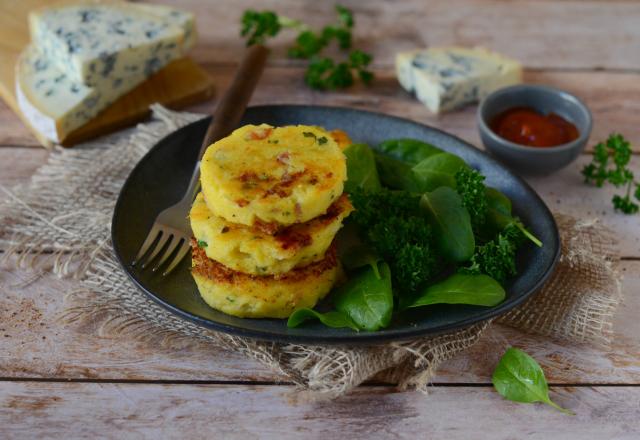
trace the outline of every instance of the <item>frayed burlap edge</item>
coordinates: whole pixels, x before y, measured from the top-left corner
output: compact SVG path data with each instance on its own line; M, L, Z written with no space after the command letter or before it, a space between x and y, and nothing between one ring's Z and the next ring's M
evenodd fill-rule
M455 332L434 337L368 347L316 346L264 342L210 331L178 318L149 300L133 286L117 263L110 242L110 219L119 190L133 167L158 140L180 127L199 119L201 115L172 112L156 104L151 121L136 128L69 149L55 148L46 164L38 170L29 184L10 189L0 186L7 198L0 205L0 246L6 250L2 260L37 272L52 271L55 275L79 278L83 287L66 295L68 307L60 322L88 326L101 335L127 334L129 338L173 348L209 349L219 347L244 354L262 363L303 390L298 396L315 400L333 398L344 394L364 381L377 375L404 388L410 387L424 391L440 363L465 350L477 342L489 324L485 322ZM558 271L543 290L524 305L501 319L503 323L532 332L579 342L606 342L610 336L611 318L621 297L619 276L615 268L617 251L614 238L591 222L579 222L567 217L558 217L563 234L563 254ZM598 280L591 289L578 290L582 286L565 282L568 273L583 279L586 272L588 280ZM549 318L549 308L562 311Z

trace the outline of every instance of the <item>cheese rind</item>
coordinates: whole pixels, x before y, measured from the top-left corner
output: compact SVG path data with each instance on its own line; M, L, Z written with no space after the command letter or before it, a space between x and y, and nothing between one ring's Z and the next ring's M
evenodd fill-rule
M105 83L102 87L89 87L80 82L70 79L68 75L62 71L42 52L31 44L22 53L16 66L16 95L19 107L32 126L40 132L48 139L55 142L61 142L70 133L92 119L101 111L121 96L148 78L144 72L136 72L120 79L118 87Z
M47 138L55 142L60 142L66 134L80 126L93 117L105 106L100 104L103 98L97 91L78 82L73 81L56 67L53 63L33 46L28 46L21 55L16 66L16 95L19 107L32 126L40 132Z
M416 97L435 113L452 110L480 100L499 88L522 82L522 68L519 62L481 48L468 48L452 47L450 48L431 48L398 53L396 57L396 73L401 86L410 92L415 92Z
M32 42L72 80L103 89L109 87L115 90L122 87L125 77L142 73L146 78L173 60L183 55L185 31L179 22L172 22L158 15L145 12L143 8L130 7L123 3L91 3L87 5L68 5L35 11L30 15L29 20Z

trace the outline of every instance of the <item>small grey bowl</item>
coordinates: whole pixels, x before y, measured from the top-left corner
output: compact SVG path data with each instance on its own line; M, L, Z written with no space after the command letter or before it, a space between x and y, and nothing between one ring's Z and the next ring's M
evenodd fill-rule
M582 151L586 145L592 129L592 116L586 105L573 95L561 90L547 86L523 84L500 89L490 94L480 103L477 114L477 120L481 139L486 148L497 158L522 174L548 174L566 166L574 160ZM557 146L541 148L524 146L511 142L499 136L493 132L489 125L493 119L501 113L513 107L529 107L543 114L555 113L574 124L578 130L579 136L575 141Z

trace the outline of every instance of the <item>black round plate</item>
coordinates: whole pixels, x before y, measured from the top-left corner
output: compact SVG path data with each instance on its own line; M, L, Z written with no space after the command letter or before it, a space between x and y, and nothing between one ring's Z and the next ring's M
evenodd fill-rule
M329 129L342 128L356 141L374 145L391 138L412 138L421 139L460 156L487 177L486 183L500 190L512 199L514 211L545 245L540 249L529 243L518 255L518 275L507 287L507 298L502 304L491 308L474 306L448 305L425 307L398 316L387 329L375 332L354 332L348 329L332 329L313 323L292 330L286 326L286 320L270 319L240 319L209 308L200 297L190 274L190 258L185 258L176 270L166 277L130 265L159 211L179 201L186 190L200 144L209 122L207 118L180 129L163 139L139 162L125 182L115 208L112 226L112 236L115 252L123 268L139 288L157 302L175 314L208 328L233 334L275 341L328 344L370 344L434 334L466 326L501 314L521 303L538 289L551 273L559 255L559 239L557 227L549 210L537 194L522 180L499 163L465 142L444 132L409 120L353 109L311 106L275 105L248 108L241 124L267 123L276 126L296 124L319 125Z

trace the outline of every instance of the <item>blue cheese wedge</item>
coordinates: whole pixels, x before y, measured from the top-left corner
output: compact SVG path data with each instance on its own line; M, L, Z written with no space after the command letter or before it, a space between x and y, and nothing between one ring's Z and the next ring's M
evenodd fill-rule
M125 77L142 73L146 78L173 60L182 56L185 49L185 31L180 20L170 20L164 12L151 13L143 8L130 6L125 3L115 2L100 3L73 4L39 10L30 14L29 21L32 43L57 65L58 69L73 81L82 83L88 86L102 88L108 84L114 89L122 87Z
M412 93L434 113L438 113L455 109L480 100L499 88L522 82L522 68L519 62L482 48L471 48L451 47L449 48L431 48L398 53L396 57L396 73L401 86Z
M139 3L126 3L124 6L142 13L156 16L162 19L166 22L172 24L182 27L184 33L183 38L183 49L189 49L194 45L197 39L197 33L194 14L187 11L163 5Z
M70 133L92 119L101 111L123 94L146 79L144 72L137 72L122 78L120 84L104 83L101 88L91 87L72 79L35 46L30 45L22 53L16 66L16 96L19 107L31 126L52 142L60 143Z
M22 54L16 66L16 92L18 104L29 123L48 140L61 143L67 135L92 119L103 109L144 81L153 73L170 61L180 56L195 43L196 33L194 17L191 13L165 6L111 2L94 2L81 6L75 5L42 10L30 16L34 42ZM120 40L121 34L114 38L110 31L103 34L101 48L114 51L98 55L98 63L89 68L91 81L87 82L73 67L80 65L92 51L55 48L56 39L42 41L51 25L59 21L62 17L66 17L64 29L60 34L73 40L73 35L80 35L79 40L83 45L92 39L88 34L95 33L98 37L107 22L113 24L120 21L132 24L121 28L140 26L142 30L151 22L166 30L154 39L156 45L150 49L147 39L141 40L139 33L134 32ZM94 26L98 22L103 24L90 31L88 26ZM68 50L66 55L57 54L61 49ZM125 41L129 41L124 48L118 49ZM87 23L83 24L82 17L86 14Z
M21 55L16 66L16 96L18 104L23 114L33 127L48 139L54 142L59 142L70 132L92 118L104 107L101 103L102 98L96 90L76 81L71 80L65 73L60 70L42 53L33 46L28 46Z

